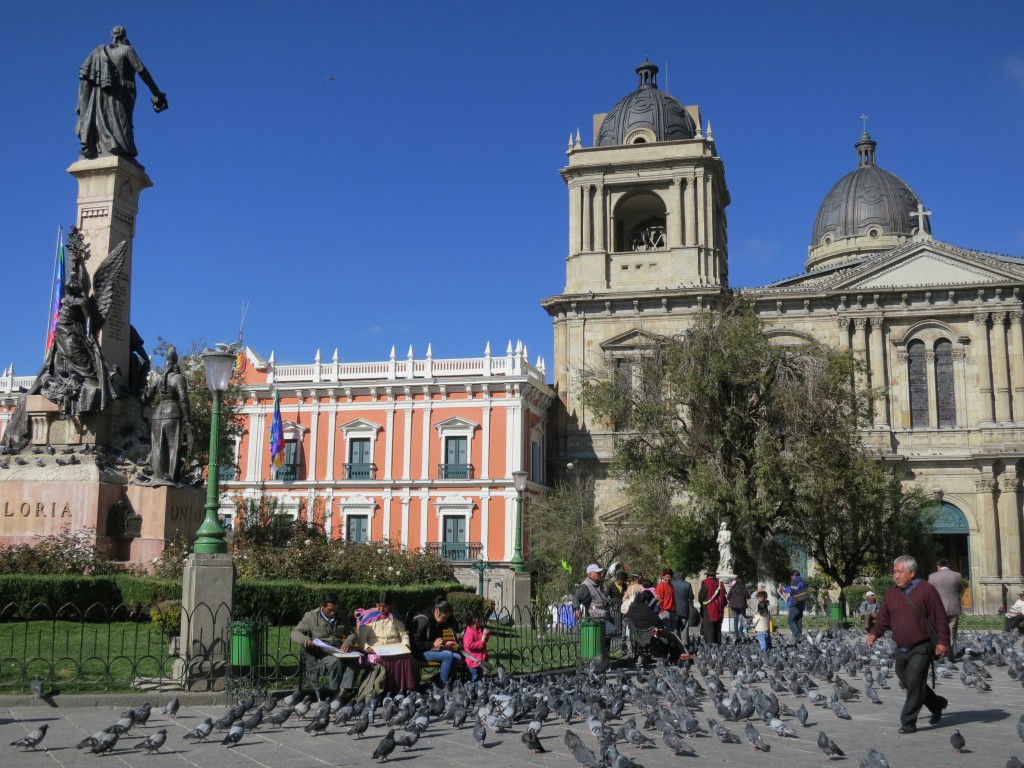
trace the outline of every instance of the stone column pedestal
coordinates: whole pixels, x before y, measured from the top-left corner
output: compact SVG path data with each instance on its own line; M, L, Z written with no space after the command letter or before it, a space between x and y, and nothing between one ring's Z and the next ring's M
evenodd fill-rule
M181 657L175 662L174 677L181 680L186 690L223 690L225 686L226 666L230 661L231 639L228 626L233 617L234 603L235 566L231 554L193 554L188 559L183 579L181 638Z
M519 624L530 620L532 606L532 580L530 572L513 572L509 581L510 593L505 596L514 619Z
M108 313L99 341L104 359L108 365L117 365L126 380L129 370L132 249L139 198L143 189L154 185L142 166L120 157L104 157L90 160L80 160L68 167L67 171L79 181L77 225L89 247L90 257L86 264L86 270L91 280L96 270L114 248L122 242L128 242L128 251L113 304Z

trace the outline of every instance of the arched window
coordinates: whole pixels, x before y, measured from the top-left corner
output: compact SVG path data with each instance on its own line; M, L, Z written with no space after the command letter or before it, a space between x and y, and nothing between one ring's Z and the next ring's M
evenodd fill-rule
M911 428L927 428L929 424L929 413L926 350L924 342L917 340L907 345L909 374Z
M945 339L939 339L935 345L935 373L938 428L956 428L956 414L953 373L952 343Z

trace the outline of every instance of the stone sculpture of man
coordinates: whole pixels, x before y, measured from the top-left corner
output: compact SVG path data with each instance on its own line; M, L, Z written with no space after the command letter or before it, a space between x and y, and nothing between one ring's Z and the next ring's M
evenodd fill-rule
M717 541L719 548L719 561L717 569L718 574L732 575L733 559L731 545L731 532L728 530L726 521L721 521L719 531L717 537Z
M105 156L118 156L134 159L138 153L134 139L133 114L136 95L135 74L139 76L151 91L154 111L161 112L168 107L166 94L161 92L128 40L124 27L116 26L111 32L113 40L111 44L99 46L90 53L80 69L76 129L81 145L81 157L90 159Z
M155 479L172 482L180 480L181 466L187 445L191 442L190 410L186 380L178 369L178 353L173 346L168 348L166 355L166 365L163 372L152 376L146 394L146 403L152 407L151 424L151 446L149 463Z

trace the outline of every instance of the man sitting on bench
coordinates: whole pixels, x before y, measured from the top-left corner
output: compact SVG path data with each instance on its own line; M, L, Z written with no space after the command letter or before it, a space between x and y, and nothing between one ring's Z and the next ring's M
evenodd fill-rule
M414 615L411 620L411 643L413 654L423 662L436 662L440 664L439 678L442 685L447 685L456 665L463 663L463 657L458 653L459 645L456 639L458 634L458 625L453 616L453 606L443 597L435 601L433 605Z
M291 632L291 639L302 647L302 653L306 654L304 665L318 665L328 673L332 695L340 692L343 697L351 697L359 664L355 659L342 659L333 654L340 652L349 652L356 641L352 628L338 613L336 594L328 592L324 594L319 607L307 612Z
M637 594L624 617L633 627L637 632L650 634L650 647L656 651L667 656L671 660L676 660L686 653L685 649L678 637L666 629L662 620L652 609L651 603L652 593L645 590Z

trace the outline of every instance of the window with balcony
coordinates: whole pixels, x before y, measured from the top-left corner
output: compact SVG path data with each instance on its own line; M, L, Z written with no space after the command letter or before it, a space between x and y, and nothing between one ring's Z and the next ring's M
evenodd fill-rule
M452 494L434 502L437 518L440 541L425 542L426 551L440 556L448 560L464 562L474 560L480 557L483 547L481 543L468 541L469 526L475 507L473 500L457 494Z
M274 478L279 481L286 482L292 482L297 480L299 476L300 462L300 444L298 440L285 440L284 460L281 466L276 468Z
M345 480L373 480L375 467L372 461L372 445L370 437L364 438L350 438L349 445L348 461L345 465Z
M454 417L435 424L441 440L441 462L438 467L438 479L462 480L474 478L474 472L470 460L472 453L472 443L473 435L480 426L461 417Z

